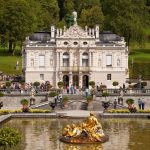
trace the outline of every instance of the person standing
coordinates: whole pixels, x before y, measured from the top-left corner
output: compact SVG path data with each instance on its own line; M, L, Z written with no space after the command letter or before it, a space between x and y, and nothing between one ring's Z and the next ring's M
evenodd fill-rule
M142 101L139 97L138 102L139 110L143 109L142 108Z
M67 94L69 94L69 86L66 87L67 91Z
M76 94L76 93L77 88L75 84L74 89L74 94Z
M142 99L142 104L141 102L142 110L146 109L145 108L145 101L143 97Z
M73 94L74 90L74 88L72 84L70 88L71 94Z
M89 91L89 90L86 86L85 92L85 96L88 97Z
M114 105L114 109L118 108L117 107L117 100L115 98L113 105Z

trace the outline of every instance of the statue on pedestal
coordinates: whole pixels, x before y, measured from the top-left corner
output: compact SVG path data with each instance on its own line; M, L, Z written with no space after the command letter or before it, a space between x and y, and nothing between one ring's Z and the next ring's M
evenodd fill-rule
M62 136L60 139L62 142L71 143L76 143L80 144L87 143L102 143L108 141L108 136L106 136L103 132L102 128L101 123L99 123L97 119L93 113L90 113L90 116L83 122L79 124L76 124L68 125L63 129Z

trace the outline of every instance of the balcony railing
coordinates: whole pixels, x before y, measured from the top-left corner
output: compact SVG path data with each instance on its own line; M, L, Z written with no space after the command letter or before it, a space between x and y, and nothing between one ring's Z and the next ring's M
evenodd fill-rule
M67 71L70 72L68 71L74 72L83 71L81 72L86 72L90 71L90 67L74 66L70 66L72 67L61 67L60 66L59 71Z

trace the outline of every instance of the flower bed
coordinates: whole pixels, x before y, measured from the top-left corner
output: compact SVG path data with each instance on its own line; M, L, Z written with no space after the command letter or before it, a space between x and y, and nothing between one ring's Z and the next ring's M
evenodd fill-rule
M110 113L130 113L129 109L111 109L106 112ZM150 113L150 110L137 110L136 114L137 113Z
M0 110L0 115L2 115L14 113L22 113L23 112L22 109L17 109L19 110ZM52 110L48 110L34 109L29 109L29 113L50 113L51 111Z

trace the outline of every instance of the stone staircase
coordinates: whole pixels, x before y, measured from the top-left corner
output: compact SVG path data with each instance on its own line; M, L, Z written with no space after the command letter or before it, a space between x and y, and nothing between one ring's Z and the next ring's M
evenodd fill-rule
M69 99L72 98L72 100L69 100L68 104L66 108L62 107L62 106L59 102L55 108L55 110L83 110L98 111L103 111L104 109L102 105L102 102L99 100L95 100L91 103L88 105L85 99L78 99L80 98L76 95L71 96L73 95L71 95ZM35 109L51 109L50 104L49 106L50 101L46 101L48 102L39 103L41 104L31 106L30 108ZM117 109L119 109L126 108L126 107L121 105L117 105ZM111 103L109 107L109 109L113 109L113 103Z
M86 98L82 95L70 94L65 94L62 96L66 96L70 99L68 100L84 100Z

